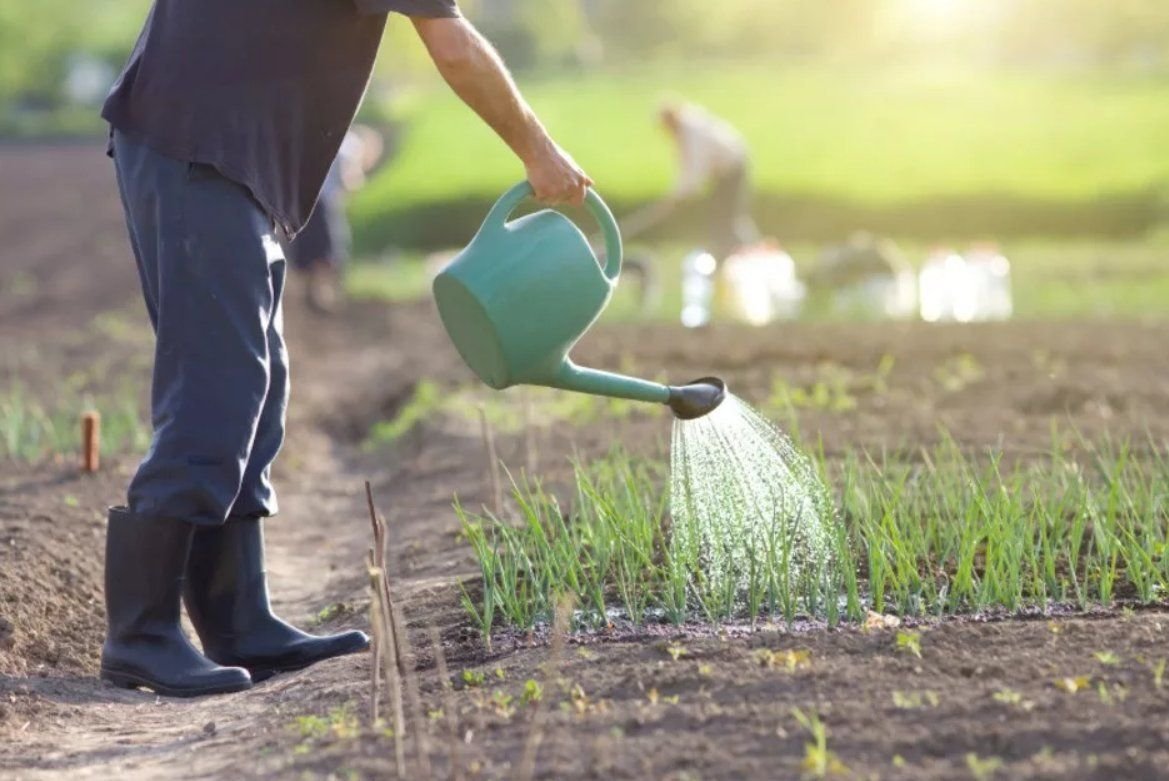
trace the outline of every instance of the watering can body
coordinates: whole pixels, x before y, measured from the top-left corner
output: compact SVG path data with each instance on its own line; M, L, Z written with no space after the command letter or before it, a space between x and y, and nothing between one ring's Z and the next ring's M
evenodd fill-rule
M442 320L462 358L487 385L498 390L518 384L538 385L650 402L669 403L670 389L666 385L577 366L567 357L570 350L600 315L612 296L622 265L621 233L605 203L590 188L585 204L604 230L607 257L603 268L582 231L565 216L553 210L544 210L509 221L510 214L533 193L526 181L509 190L493 208L472 242L434 279L434 294Z

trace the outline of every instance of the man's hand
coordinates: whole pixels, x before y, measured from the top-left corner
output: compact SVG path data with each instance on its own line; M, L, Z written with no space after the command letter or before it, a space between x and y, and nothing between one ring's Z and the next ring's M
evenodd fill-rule
M593 182L567 153L549 139L544 147L529 159L524 161L528 180L532 186L537 200L547 205L566 204L580 205L584 201L587 189Z
M520 94L498 54L467 20L461 18L418 18L412 20L416 30L441 74L457 95L489 125L522 161L537 199L546 204L581 204L592 181L571 158L551 138Z

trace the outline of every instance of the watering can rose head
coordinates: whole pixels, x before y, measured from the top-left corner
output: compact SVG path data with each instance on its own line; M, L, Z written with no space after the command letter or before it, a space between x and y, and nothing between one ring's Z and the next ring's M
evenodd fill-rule
M721 380L705 380L679 388L578 366L567 357L570 350L600 315L611 298L622 267L622 246L619 228L609 208L591 188L585 205L601 225L607 254L603 266L582 231L562 213L546 209L509 221L510 214L533 193L525 181L506 192L494 206L473 240L434 280L434 294L443 324L464 361L489 387L501 389L517 384L539 385L580 392L670 405L680 417L697 417L716 408L726 394Z

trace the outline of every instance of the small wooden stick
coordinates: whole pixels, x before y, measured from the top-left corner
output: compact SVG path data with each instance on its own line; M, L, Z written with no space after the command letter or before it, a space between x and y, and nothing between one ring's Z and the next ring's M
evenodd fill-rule
M100 467L101 415L96 411L87 411L81 416L82 440L82 470L87 473L96 473Z
M493 511L497 518L502 516L503 498L502 485L499 468L499 462L492 428L487 418L486 411L481 404L478 409L481 423L482 434L488 459L489 478L492 491L493 505Z
M430 636L435 656L436 670L439 676L443 700L443 705L447 718L450 734L450 747L451 777L452 781L462 781L463 777L461 751L462 742L458 732L458 716L456 712L456 704L451 693L452 684L438 629L432 624L430 628Z
M384 566L385 548L385 524L377 515L370 483L366 480L365 485L375 544L369 558L371 586L371 623L374 634L374 646L378 655L374 662L381 661L389 691L392 711L392 726L395 742L395 757L399 777L406 777L404 749L404 716L402 703L399 652L393 630L392 611Z
M392 726L395 744L395 758L399 777L406 777L404 742L404 719L402 710L400 686L398 679L396 662L392 640L385 617L385 607L382 601L383 583L383 572L373 567L370 571L371 588L374 592L373 601L371 607L372 629L380 647L385 651L380 655L386 679L389 684L392 715Z
M382 643L378 631L373 631L371 641L371 656L372 660L371 669L371 724L376 725L380 718L381 661L382 655ZM374 578L375 564L375 559L372 546L367 554L367 570L370 574L371 580L371 588L370 595L371 601L370 620L372 629L376 619L376 607L377 597Z
M366 481L366 494L375 536L378 581L381 623L385 628L393 664L396 668L396 675L392 676L391 695L397 695L395 718L400 728L403 722L400 686L404 683L414 722L415 742L420 778L428 778L432 776L426 726L414 669L414 658L399 607L393 602L386 562L386 526L384 518L377 513L370 483ZM401 734L397 726L394 734ZM392 666L387 658L387 667Z

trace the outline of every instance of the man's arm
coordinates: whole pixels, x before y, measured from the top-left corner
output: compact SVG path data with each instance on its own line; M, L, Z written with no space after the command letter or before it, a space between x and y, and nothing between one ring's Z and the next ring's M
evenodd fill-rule
M489 125L522 161L538 200L549 204L566 203L579 204L583 202L587 187L593 183L579 166L553 141L519 92L498 54L470 23L462 18L430 18L416 17L411 20L440 73L457 95Z

